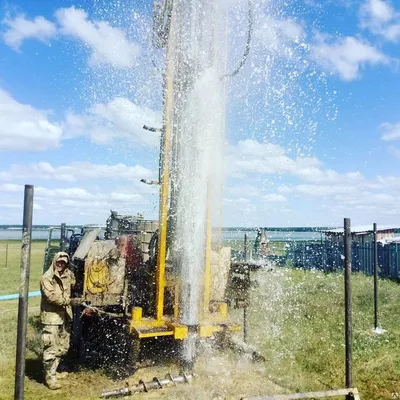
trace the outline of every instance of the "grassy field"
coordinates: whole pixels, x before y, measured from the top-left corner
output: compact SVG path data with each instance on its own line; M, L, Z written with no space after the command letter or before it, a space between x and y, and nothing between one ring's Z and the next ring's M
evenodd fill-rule
M19 289L20 263L21 261L21 241L11 241L0 241L0 295L17 293ZM31 260L30 291L35 291L39 290L39 283L44 256L44 252L46 241L33 241L32 243ZM6 258L6 249L8 246L8 254Z
M287 391L321 390L331 388L344 387L343 278L340 274L326 274L319 272L280 268L269 271L263 271L254 276L260 284L252 290L252 304L249 317L250 327L249 338L251 343L255 344L268 360L264 363L253 364L231 353L214 353L209 349L200 356L197 367L198 379L194 384L137 396L146 399L189 399L237 399L245 395L271 394ZM381 326L389 331L385 335L377 336L371 332L373 317L372 280L362 275L353 275L354 362L354 385L361 391L362 399L373 400L392 399L392 393L400 391L400 327L399 322L400 286L394 282L380 281ZM96 399L102 390L123 387L125 383L112 381L105 372L82 370L71 375L61 392L51 393L43 385L41 376L39 320L39 298L31 298L29 302L30 312L28 335L26 398L34 400L45 399ZM2 301L0 305L0 399L13 399L17 305L16 301ZM6 270L0 265L0 293L16 293L19 279L19 244L15 244L9 255L9 265ZM40 241L33 246L30 290L37 290L41 271L44 243ZM155 376L163 377L168 370L177 374L178 368L174 363L140 370L131 379L132 383ZM237 310L233 312L233 318L240 320L241 314ZM2 254L0 241L0 264Z
M251 341L256 344L267 359L268 376L276 383L283 387L296 391L336 388L344 386L344 323L343 275L339 274L326 274L316 271L305 271L290 269L277 269L270 272L264 272L259 276L260 286L253 292L253 310L250 317ZM356 274L352 276L353 290L353 385L359 388L365 400L392 399L392 394L400 392L400 328L399 321L400 287L397 283L389 281L380 281L380 319L382 327L389 331L383 335L376 335L370 331L373 326L373 279Z

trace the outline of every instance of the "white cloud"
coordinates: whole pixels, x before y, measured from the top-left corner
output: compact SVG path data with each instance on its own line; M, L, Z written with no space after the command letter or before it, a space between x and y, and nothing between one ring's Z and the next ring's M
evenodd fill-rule
M292 159L286 154L286 150L280 146L270 143L261 143L256 140L248 139L247 140L239 141L237 145L229 147L227 158L227 166L228 174L232 176L240 176L247 173L264 174L288 174L302 176L310 175L312 176L313 172L319 172L320 161L313 157L297 157Z
M380 187L384 189L389 189L400 190L400 177L392 176L378 176L376 180Z
M280 51L283 44L289 44L292 42L298 42L304 39L305 35L305 29L298 23L291 19L280 20L272 18L264 14L259 17L258 25L255 33L255 37L258 43L264 47L267 47L269 50Z
M89 61L89 64L93 66L104 63L109 64L117 68L129 68L134 66L137 58L140 53L140 48L138 44L129 41L122 30L112 27L108 22L102 21L89 21L87 12L81 9L72 7L66 8L58 9L55 14L60 27L60 34L67 35L79 40L90 49L91 53Z
M11 184L1 184L0 187L0 191L3 192L16 192L23 191L24 187L23 185Z
M247 204L251 202L248 198L240 197L236 198L225 198L222 200L226 203L239 204Z
M146 218L153 219L158 218L157 207L158 196L148 197L136 192L130 187L109 187L105 190L97 189L88 190L81 188L53 188L35 186L34 203L34 224L58 224L63 221L69 224L82 224L89 223L104 224L112 209L127 215L133 215L144 212ZM0 223L17 223L22 219L23 186L6 188L0 184Z
M113 165L103 164L95 164L88 162L74 162L70 164L55 167L47 162L40 162L27 165L12 165L8 171L0 171L0 181L25 180L33 178L43 180L48 180L66 182L89 181L93 182L98 180L109 181L135 181L139 182L141 178L148 179L156 178L156 173L139 165L133 166L128 166L124 164L117 164Z
M294 42L298 42L306 37L304 28L298 23L295 21L291 19L285 19L287 20L283 20L277 21L277 28L285 38L289 40Z
M324 168L321 162L314 157L291 157L279 146L251 141L246 143L241 142L231 147L230 151L240 157L241 161L256 158L258 169L249 168L249 164L235 164L235 176L230 175L229 182L224 193L224 204L229 220L233 219L240 220L242 224L263 224L264 220L278 224L285 224L324 223L330 223L334 217L341 218L345 214L358 219L364 223L377 218L378 223L385 223L400 211L397 199L400 195L400 176L379 176L374 179L367 179L358 171L343 173ZM12 204L22 205L24 185L15 183L26 181L31 176L33 181L49 180L48 187L43 185L35 185L35 223L58 223L62 220L71 223L103 223L109 214L109 209L115 209L122 213L133 214L144 211L147 218L157 218L157 186L146 186L137 181L146 173L152 178L153 172L139 166L129 167L123 164L112 165L84 163L73 163L56 167L45 161L29 165L15 165L5 171L0 172L0 176L12 179L0 185L1 198L0 209L8 210L2 214L2 223L15 222L20 216L21 207L11 207ZM285 175L284 185L280 184L275 172L272 178L266 176L272 169L270 163L265 170L263 165L265 150L268 157L277 163L276 167L280 174ZM290 200L296 203L296 221L290 222L287 216L281 216L289 210L284 207ZM74 182L70 187L62 187L65 182ZM240 175L243 179L237 182L235 177ZM284 163L279 164L279 158L283 158ZM312 208L312 217L307 213Z
M250 184L246 184L245 182L241 181L240 184L228 186L225 190L225 193L234 198L239 198L244 196L248 197L252 197L259 196L260 192L260 187L255 186Z
M382 140L389 141L399 140L400 138L400 122L393 124L387 122L380 125L380 129L383 133L382 134Z
M57 29L54 23L51 22L41 16L37 16L32 20L27 19L23 14L21 14L12 19L10 18L6 18L1 22L8 27L2 35L5 43L16 51L18 52L24 40L29 39L36 39L45 43L48 43L57 33Z
M284 196L282 194L278 194L272 193L273 194L268 194L264 196L263 195L263 200L269 202L278 202L278 203L282 202L286 202L288 199Z
M105 64L110 65L116 68L130 68L134 66L141 51L140 45L136 42L130 41L122 30L111 26L108 22L102 21L90 20L86 11L73 7L67 8L61 8L56 11L55 15L58 25L48 20L42 16L37 16L31 20L27 19L22 13L14 18L5 18L2 22L7 27L2 36L5 43L18 52L25 39L36 39L46 43L56 36L64 36L72 38L82 43L90 52L89 65L94 67L98 65Z
M395 11L390 3L384 0L368 0L360 7L360 12L363 17L370 19L370 23L386 23L391 21L395 16Z
M392 146L389 146L388 150L390 154L394 155L396 158L400 159L400 149L396 147Z
M61 199L66 199L70 198L78 200L93 200L98 199L98 195L91 194L86 190L82 188L78 188L74 187L70 188L62 188L50 189L43 187L39 186L34 188L34 193L37 197L42 198L51 198L53 197Z
M62 140L70 139L81 136L89 138L91 142L102 145L108 145L119 139L125 140L138 146L156 148L159 143L159 133L150 132L143 129L143 125L155 127L161 127L161 113L138 105L125 98L116 98L105 104L97 104L91 107L85 112L81 114L67 113L64 121L54 122L49 120L50 110L40 110L29 105L20 103L8 93L0 88L0 151L42 151L59 147ZM0 179L5 180L7 176L0 172Z
M372 66L389 64L391 60L386 55L363 39L349 36L337 39L324 35L318 34L316 37L316 42L313 47L312 54L313 59L323 68L329 72L337 75L346 81L350 81L359 78L363 69L368 65Z
M400 213L400 207L397 200L400 196L400 177L392 176L379 176L373 179L368 179L359 171L340 173L334 170L324 168L321 162L315 157L290 157L282 147L268 143L261 143L254 140L240 141L236 146L232 146L228 155L230 184L227 189L228 193L242 199L241 203L249 201L246 207L240 208L241 218L257 221L270 212L269 218L273 218L272 207L290 200L295 201L299 211L303 208L304 214L311 218L307 210L312 209L312 215L319 215L319 223L329 223L327 218L338 217L342 218L344 214L359 218L360 221L370 222L370 217L386 224L396 212ZM226 202L230 209L239 202L234 198ZM285 183L281 184L280 175L285 177ZM300 215L297 221L307 222ZM240 184L237 178L241 178Z
M299 193L309 195L315 197L326 197L334 195L345 194L356 193L358 189L357 187L346 184L325 185L321 184L303 184L295 186L295 190Z
M378 35L389 41L396 42L400 39L400 13L395 10L391 2L384 0L366 0L360 9L360 24L362 28L370 30L373 34Z
M293 19L281 19L266 15L264 12L256 17L253 39L254 47L253 52L257 53L258 51L263 57L267 53L273 54L274 57L281 58L292 59L295 53L299 53L295 48L300 46L304 49L308 47L304 42L306 38L306 34L305 30L301 24Z
M158 145L158 140L159 134L143 130L143 125L148 125L154 127L161 127L161 114L146 107L141 107L125 98L116 98L106 104L97 104L90 108L86 114L81 115L70 113L67 115L64 128L68 137L83 136L89 136L92 142L99 144L107 144L118 138L125 138L139 145L154 147Z
M146 216L150 218L157 217L158 185L149 186L140 182L141 177L156 178L155 173L144 167L137 165L132 167L122 164L111 165L101 164L92 164L88 162L74 162L70 164L56 167L47 162L40 162L29 165L13 165L1 175L5 176L9 182L0 184L0 208L10 208L9 204L16 204L15 213L1 216L3 223L8 223L18 220L20 216L17 211L22 209L22 204L24 185L15 183L28 181L34 184L34 203L36 208L35 219L36 223L53 223L65 220L71 223L104 223L111 209L133 215L139 212L146 212ZM65 182L74 184L68 188L64 186ZM41 183L45 180L49 181L47 187ZM42 208L43 212L39 212Z
M22 104L17 101L8 93L0 88L0 152L11 151L41 151L59 147L62 134L62 129L58 124L54 123L49 120L49 112L37 109L29 105Z
M349 7L353 6L354 3L358 1L359 0L324 0L322 3L321 0L304 0L304 4L318 8L323 8L329 5L329 6L333 6L349 8Z
M113 208L116 204L119 206L128 206L131 204L138 204L145 205L149 203L149 200L141 194L134 191L129 187L120 188L117 192L115 187L107 191L98 190L91 192L86 189L78 187L56 188L51 188L39 186L34 186L34 203L40 206L45 206L44 209L50 210L48 206L53 206L57 208L70 207L83 207L81 209L102 208L106 211ZM24 185L10 184L0 184L0 192L4 194L23 194L24 189ZM20 205L22 197L20 196L16 198Z
M284 194L290 194L293 190L290 186L286 185L281 185L283 186L279 186L277 189L278 192Z

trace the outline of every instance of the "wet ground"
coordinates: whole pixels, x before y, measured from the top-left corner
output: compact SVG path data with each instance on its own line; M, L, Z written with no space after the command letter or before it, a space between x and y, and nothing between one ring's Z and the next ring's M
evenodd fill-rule
M198 376L189 384L180 384L175 387L170 386L160 390L155 390L145 394L137 395L138 398L149 399L157 399L161 398L170 399L203 399L228 400L239 399L245 396L250 396L264 394L274 394L283 393L283 389L270 381L268 377L268 366L264 363L255 363L245 358L230 354L215 353L206 350L199 359L196 365L195 371ZM169 366L145 368L138 371L134 376L129 379L129 383L136 384L141 379L147 381L151 381L154 376L162 378L169 372L175 375L180 372L174 365ZM123 381L118 383L107 388L108 389L120 388L124 387Z

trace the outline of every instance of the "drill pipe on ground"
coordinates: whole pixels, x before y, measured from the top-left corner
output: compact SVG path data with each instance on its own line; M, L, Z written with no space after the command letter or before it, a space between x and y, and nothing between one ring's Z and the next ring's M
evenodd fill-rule
M118 389L106 392L103 392L100 398L113 398L120 397L129 396L135 393L145 392L156 389L161 389L166 386L171 384L175 385L179 383L191 383L189 382L198 375L194 374L188 374L182 373L181 375L173 377L169 372L164 379L159 379L155 376L152 381L145 382L141 379L137 385L131 386L127 383L125 388Z
M262 362L266 361L265 357L253 346L246 343L238 337L236 336L232 336L228 338L228 342L227 343L234 351L238 351L240 353L250 356L253 362Z

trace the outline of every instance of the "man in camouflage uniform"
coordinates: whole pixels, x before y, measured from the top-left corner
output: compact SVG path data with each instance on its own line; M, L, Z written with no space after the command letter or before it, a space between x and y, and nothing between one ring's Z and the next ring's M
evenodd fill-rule
M56 372L62 356L67 353L69 348L72 317L72 311L71 304L75 300L70 298L71 294L71 289L75 284L75 278L73 273L68 269L69 257L67 253L63 252L59 252L55 256L50 267L43 275L40 282L41 294L41 319L42 325L43 361L44 377L46 386L54 391L62 387L57 381L56 377L62 378Z

